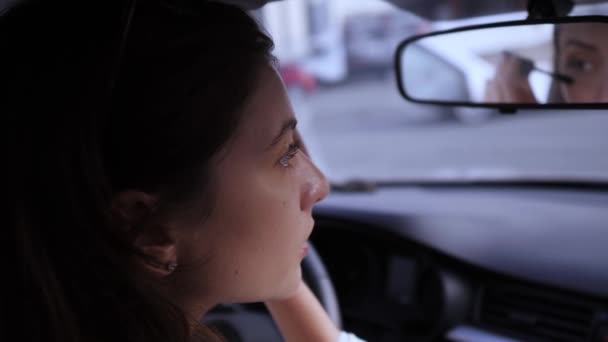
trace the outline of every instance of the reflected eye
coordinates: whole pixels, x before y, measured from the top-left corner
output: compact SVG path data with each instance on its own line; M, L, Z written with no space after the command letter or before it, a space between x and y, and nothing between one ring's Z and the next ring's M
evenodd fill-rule
M594 65L590 62L586 60L579 58L568 58L566 62L566 68L568 71L575 72L588 72L592 70Z
M289 163L292 158L300 151L301 147L301 143L297 141L289 145L287 152L283 155L279 161L280 164L284 167L289 167L290 165Z

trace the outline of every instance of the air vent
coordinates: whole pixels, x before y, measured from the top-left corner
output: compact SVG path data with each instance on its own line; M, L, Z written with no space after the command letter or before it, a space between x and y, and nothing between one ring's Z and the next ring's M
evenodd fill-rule
M579 301L575 298L549 292L497 285L485 287L481 298L479 311L478 322L482 326L530 341L586 341L590 337L594 313L594 308L591 304Z

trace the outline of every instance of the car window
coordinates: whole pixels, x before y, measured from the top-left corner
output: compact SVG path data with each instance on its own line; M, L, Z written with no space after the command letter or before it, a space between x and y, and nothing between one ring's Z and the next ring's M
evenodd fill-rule
M469 94L467 82L465 75L457 66L444 59L441 55L437 53L418 45L414 45L408 51L407 57L410 63L417 67L410 72L404 73L404 80L405 84L423 84L427 85L415 93L422 98L433 98L433 94L440 93L443 99L454 101L469 101ZM438 66L442 69L437 71Z
M400 41L413 35L456 26L525 18L525 12L468 19L464 21L429 21L378 0L353 1L349 0L290 1L269 4L262 11L263 23L277 44L277 54L281 64L291 64L295 70L285 74L285 81L300 122L300 129L315 159L331 180L366 179L370 180L453 179L551 177L596 179L608 176L608 159L604 156L608 146L608 114L605 110L585 111L523 110L516 115L502 115L495 110L418 105L406 102L398 93L394 72L394 51ZM415 73L406 76L425 80L424 92L441 92L459 99L475 95L471 90L480 87L472 83L485 81L465 79L461 70L470 66L460 65L449 57L449 49L420 48L412 57L419 65ZM491 60L499 51L492 51L492 40L485 38L473 43L487 48L486 60ZM442 61L446 68L433 68L433 61ZM535 91L546 93L546 85L539 85ZM524 44L528 38L524 35L516 40Z

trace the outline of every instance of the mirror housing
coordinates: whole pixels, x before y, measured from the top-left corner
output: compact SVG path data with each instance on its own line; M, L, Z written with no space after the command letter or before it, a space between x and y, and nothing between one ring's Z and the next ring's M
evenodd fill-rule
M411 102L436 105L496 108L504 112L513 112L520 108L535 109L603 109L608 108L608 40L604 44L602 38L608 36L608 16L579 16L575 17L534 19L470 26L415 36L405 40L399 44L395 56L397 82L401 95Z

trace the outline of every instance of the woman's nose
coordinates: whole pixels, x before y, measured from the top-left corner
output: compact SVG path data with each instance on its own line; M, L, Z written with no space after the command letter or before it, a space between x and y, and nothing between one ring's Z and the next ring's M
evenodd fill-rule
M301 210L306 211L311 211L314 205L325 198L329 193L329 184L326 177L310 159L306 155L305 159L308 164L309 162L309 172L307 172L307 178L303 187L301 202Z

